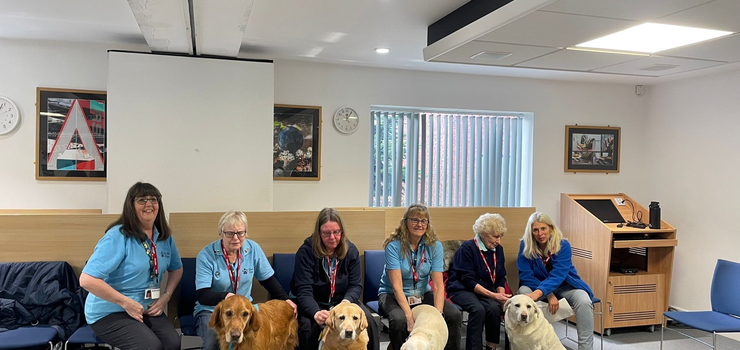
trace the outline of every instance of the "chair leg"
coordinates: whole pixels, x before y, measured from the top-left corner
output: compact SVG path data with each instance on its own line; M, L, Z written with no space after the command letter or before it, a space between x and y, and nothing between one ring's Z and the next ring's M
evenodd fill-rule
M661 331L660 349L661 350L663 349L664 333L665 324L666 320L665 319L665 315L662 316Z

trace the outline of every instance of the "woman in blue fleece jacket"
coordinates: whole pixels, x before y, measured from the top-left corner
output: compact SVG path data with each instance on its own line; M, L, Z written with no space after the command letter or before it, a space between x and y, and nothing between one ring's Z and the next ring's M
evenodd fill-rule
M549 311L553 314L559 309L559 298L565 298L574 310L576 315L579 350L593 349L593 294L590 288L578 275L572 261L572 251L570 243L564 239L562 234L547 214L536 212L530 216L520 245L517 263L520 282L519 294L526 294L534 300L546 300L549 305Z

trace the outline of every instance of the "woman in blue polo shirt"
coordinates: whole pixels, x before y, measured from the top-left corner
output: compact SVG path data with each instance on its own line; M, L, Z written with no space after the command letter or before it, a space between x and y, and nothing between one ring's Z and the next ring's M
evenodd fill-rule
M362 276L359 252L356 246L348 239L340 213L334 208L324 208L317 217L312 235L304 240L296 255L294 274L291 284L291 296L295 295L295 299L298 306L299 336L299 350L315 350L319 348L319 336L329 314L329 309L342 302L352 302L362 309L367 319L367 331L369 339L367 350L379 350L379 332L370 312L359 300L362 290Z
M199 253L196 260L196 277L195 284L197 300L194 311L196 331L203 340L203 349L210 350L219 348L217 336L214 330L207 326L215 306L221 301L235 294L243 295L251 301L252 279L256 278L266 289L273 298L285 300L295 309L295 305L289 298L274 276L274 272L260 246L254 241L247 239L247 217L242 211L229 211L222 216L218 224L219 239L205 246Z
M535 212L530 217L520 244L517 263L520 282L519 294L526 294L534 300L543 300L549 303L549 311L553 314L557 312L560 298L565 298L574 310L576 318L579 350L591 350L593 346L593 294L589 286L580 278L572 261L572 249L570 243L564 239L561 232L548 215L540 212Z
M496 349L500 336L500 323L502 312L502 306L512 295L505 293L506 273L503 247L500 246L501 238L507 232L505 220L501 215L487 213L480 216L472 227L476 237L463 243L454 255L451 274L447 282L447 292L453 302L469 313L467 326L466 349L482 349L482 332L485 324L486 350Z
M180 349L180 336L164 313L168 302L182 277L182 263L166 220L160 191L151 184L138 182L128 190L121 217L110 225L105 234L97 244L80 277L80 285L90 292L85 303L85 316L95 333L107 343L122 350L137 349ZM166 270L168 275L166 287L161 288L160 282Z
M443 249L430 222L429 212L426 206L419 204L414 204L408 207L398 226L384 243L385 253L385 268L379 285L379 312L389 318L390 349L399 350L413 328L414 322L411 309L422 303L434 306L443 314L449 330L448 340L445 350L456 350L460 349L462 314L448 301L444 299L443 269ZM430 277L434 286L433 292L429 284Z

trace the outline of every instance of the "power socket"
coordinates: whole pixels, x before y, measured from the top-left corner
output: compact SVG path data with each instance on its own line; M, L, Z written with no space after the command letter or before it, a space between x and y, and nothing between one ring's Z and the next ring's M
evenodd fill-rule
M615 198L615 200L616 204L621 206L625 205L625 200L622 198Z

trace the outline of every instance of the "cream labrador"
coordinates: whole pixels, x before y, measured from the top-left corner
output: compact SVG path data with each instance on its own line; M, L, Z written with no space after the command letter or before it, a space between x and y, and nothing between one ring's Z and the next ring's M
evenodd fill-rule
M435 307L424 304L413 308L412 313L414 320L414 326L406 342L402 345L401 350L443 350L446 345L448 338L448 329L445 321L440 312Z
M516 295L508 300L504 305L505 313L505 328L511 343L513 350L565 350L554 330L553 326L546 320L540 309L532 299L525 295Z

